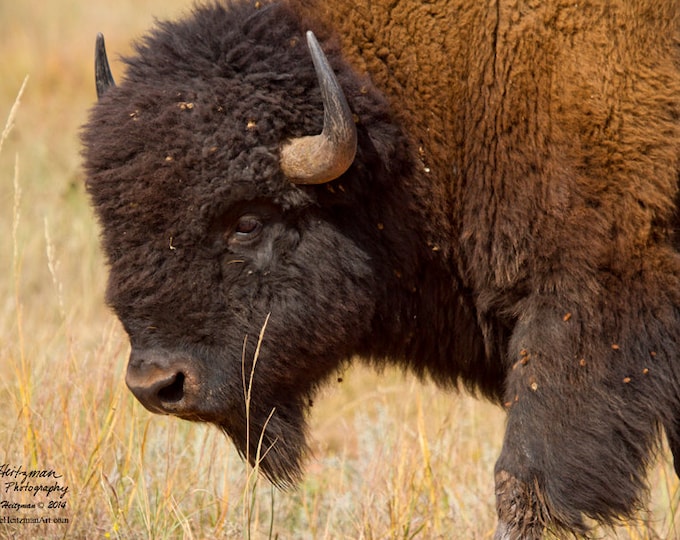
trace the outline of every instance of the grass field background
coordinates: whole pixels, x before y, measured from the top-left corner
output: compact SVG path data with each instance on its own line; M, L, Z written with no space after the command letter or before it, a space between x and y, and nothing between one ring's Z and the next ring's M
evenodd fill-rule
M282 494L257 477L239 460L229 441L214 428L148 414L126 390L123 377L129 347L123 331L102 302L106 271L97 244L98 232L84 192L77 134L94 99L93 51L96 32L105 32L114 76L122 74L117 57L157 18L176 17L190 9L188 2L176 0L21 0L0 2L0 358L0 502L43 503L43 508L13 510L0 507L0 538L279 538L284 539L491 538L494 526L493 465L501 445L504 413L490 405L459 394L442 391L397 372L375 373L359 366L351 369L317 396L311 420L313 453L304 482L294 491ZM679 488L666 451L650 472L651 510L616 531L601 531L601 538L677 538ZM51 481L69 489L62 499L7 488L15 469L54 471ZM52 523L24 524L8 518L50 518Z

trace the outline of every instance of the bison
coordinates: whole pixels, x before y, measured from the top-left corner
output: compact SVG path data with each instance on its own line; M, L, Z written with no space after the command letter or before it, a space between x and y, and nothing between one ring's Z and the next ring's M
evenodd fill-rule
M300 477L306 449L306 413L315 390L355 357L376 365L395 364L448 387L462 386L499 404L507 410L507 428L495 475L499 539L540 539L547 530L587 535L592 519L607 526L632 515L645 498L647 468L665 432L676 459L680 458L680 281L678 186L680 166L680 4L677 0L415 1L236 0L199 5L179 22L158 22L127 59L123 80L114 84L100 37L95 50L98 98L82 133L87 190L100 224L109 271L107 301L120 319L132 344L125 382L150 411L218 425L231 438L242 455L277 485L290 486Z

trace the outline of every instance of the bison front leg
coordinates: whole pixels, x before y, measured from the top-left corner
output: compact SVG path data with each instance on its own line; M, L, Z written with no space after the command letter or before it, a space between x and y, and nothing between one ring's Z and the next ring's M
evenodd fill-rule
M494 540L513 540L522 539L530 540L542 538L544 529L549 519L549 515L543 501L539 499L541 491L535 481L532 483L518 479L507 471L502 469L497 471L495 476L498 517L498 526L494 536Z
M508 418L503 448L497 464L495 477L498 520L497 540L539 539L547 529L580 534L587 532L586 517L607 525L630 515L638 508L646 487L645 476L647 466L659 439L659 425L674 425L668 416L677 409L678 377L676 338L680 329L678 272L668 272L669 260L664 264L637 272L631 279L619 278L598 283L595 294L583 295L536 294L523 302L518 309L519 317L509 344L505 402Z

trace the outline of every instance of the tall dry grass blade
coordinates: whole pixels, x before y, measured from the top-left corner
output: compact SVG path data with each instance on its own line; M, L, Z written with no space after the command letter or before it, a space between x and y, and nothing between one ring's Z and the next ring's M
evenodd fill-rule
M20 101L26 87L28 80L28 74L24 79L16 98L10 110L8 117L1 135L0 136L0 154L2 151L3 145L9 134L14 126L14 121L19 107Z
M93 448L90 450L88 460L81 475L79 489L81 493L93 493L97 479L101 483L106 476L103 471L106 449L114 437L114 431L119 418L118 410L121 399L121 393L118 389L113 395L107 407L107 413L101 425L101 430L95 433L92 440ZM73 507L73 515L76 516L85 514L92 503L92 497L82 496L75 499ZM69 530L76 525L78 521L72 520ZM118 514L113 514L117 519Z
M56 250L50 234L48 218L45 215L44 220L44 234L46 245L46 252L48 264L48 268L54 286L56 291L60 315L62 322L66 323L67 316L66 314L62 283L58 278L57 273L59 265L59 262L56 257L55 252Z
M264 333L271 314L268 313L260 332L253 360L248 381L246 383L245 372L245 357L246 353L247 335L244 339L244 342L242 354L242 381L244 393L246 420L246 460L250 462L249 448L250 450L250 408L253 380L256 366L264 336Z
M255 458L253 461L253 468L247 479L244 491L244 520L246 524L246 534L248 539L250 539L253 517L253 511L256 497L259 474L259 464L262 457L261 452L264 434L267 426L275 411L273 409L267 418L260 434ZM250 372L249 378L246 382L245 369L245 363L247 335L244 340L242 355L242 381L244 393L246 420L246 461L250 464L250 407L252 395L252 389L255 371L266 329L271 313L268 313L261 329L256 347Z
M247 513L247 538L251 539L252 515L255 510L255 506L257 501L257 491L259 482L259 465L279 439L275 439L264 452L262 452L264 437L267 427L276 410L277 409L273 408L267 418L259 435L257 448L253 466L247 478L244 495L244 509ZM270 531L273 531L273 513L270 517ZM272 499L270 504L274 507L273 491L271 495ZM268 538L272 538L271 533Z
M32 370L26 354L23 320L23 304L21 298L20 276L21 272L21 258L19 252L18 232L20 219L21 191L19 180L19 158L16 154L13 180L14 194L12 229L13 257L12 261L16 325L19 362L14 361L14 369L18 383L19 397L19 415L22 419L24 427L24 454L30 461L31 467L38 467L38 438L33 424L31 407L33 391L33 383Z
M418 438L423 461L423 467L430 505L434 509L437 505L437 495L432 467L432 461L426 433L424 413L422 403L422 398L420 393L416 394L417 416ZM434 512L434 526L435 530L440 530L439 516L439 512Z

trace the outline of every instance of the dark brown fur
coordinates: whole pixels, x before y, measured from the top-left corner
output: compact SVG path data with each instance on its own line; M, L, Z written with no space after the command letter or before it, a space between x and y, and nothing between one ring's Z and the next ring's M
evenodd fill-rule
M298 477L305 448L305 409L317 386L355 354L379 365L391 361L450 386L460 383L503 405L509 411L506 437L496 471L499 539L540 538L546 527L586 534L585 516L607 524L631 515L641 504L647 467L664 427L677 459L680 455L680 341L680 258L673 247L680 152L680 5L675 0L619 1L418 2L289 0L277 5L244 2L200 8L186 21L160 24L139 44L120 86L110 90L94 109L83 134L88 189L101 224L110 270L108 299L130 334L134 364L183 365L183 385L167 412L220 425L253 463L263 434L261 469L276 482L287 485ZM320 132L322 115L316 79L302 35L309 27L320 37L357 120L359 139L356 161L342 177L324 186L295 186L279 171L279 148L288 138ZM246 242L234 231L243 214L258 216L263 229ZM269 315L253 378L249 411L243 406L258 336Z

